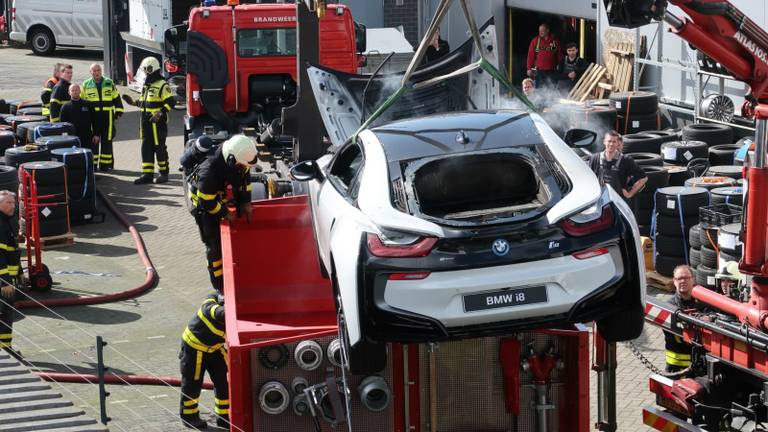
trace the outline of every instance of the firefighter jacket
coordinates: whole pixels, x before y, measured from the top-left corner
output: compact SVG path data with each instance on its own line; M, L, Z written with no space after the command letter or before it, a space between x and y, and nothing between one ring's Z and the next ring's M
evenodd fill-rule
M62 78L53 88L50 103L50 122L59 122L61 109L64 104L65 103L70 100L69 90L70 82L63 79Z
M665 348L666 364L685 368L691 365L692 346L684 341L682 337L670 332L664 332L665 342ZM701 309L700 305L694 299L686 300L683 299L676 293L671 303L681 309Z
M14 284L20 270L20 253L18 247L17 236L15 226L10 216L0 213L0 278L4 281L8 283Z
M164 121L167 121L167 114L175 104L175 100L172 92L169 86L159 73L155 74L150 74L147 78L138 102L138 106L142 114L142 120L147 121L151 116L157 112L162 112L164 115Z
M83 89L82 98L92 104L98 120L94 132L95 135L104 137L105 139L112 140L114 131L114 123L115 113L124 111L123 105L118 91L112 80L104 76L98 84L92 77L83 83Z
M190 321L182 336L183 341L192 348L203 352L212 353L224 349L225 337L225 315L222 295L220 303L219 299L220 294L213 293L209 295L204 301L198 310L196 314Z
M195 170L191 176L189 197L193 205L193 212L206 213L218 218L223 218L227 212L227 205L232 204L238 207L251 201L251 193L250 174L248 170L242 170L228 165L224 159L221 148L218 148L214 154L203 161ZM227 191L229 185L232 189L232 198L228 197Z
M40 97L42 104L42 115L48 117L50 116L50 102L54 86L59 82L59 79L55 77L51 77L45 83Z
M88 148L91 146L94 135L99 136L96 132L96 119L93 104L81 98L77 100L70 100L64 104L59 115L60 121L71 123L74 126L76 134L80 141L80 146Z
M555 36L550 34L548 38L542 38L538 35L530 42L527 59L527 69L535 69L539 71L553 71L557 68L562 57L562 48L560 42Z

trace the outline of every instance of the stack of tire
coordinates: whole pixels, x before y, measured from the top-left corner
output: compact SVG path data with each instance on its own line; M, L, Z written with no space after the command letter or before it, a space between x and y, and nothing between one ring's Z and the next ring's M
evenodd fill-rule
M16 128L17 141L19 145L23 145L29 143L34 143L34 132L36 128L41 126L44 127L52 125L52 123L45 121L37 121L33 122L26 122L18 125Z
M702 210L702 214L706 211L711 214L720 213L718 217L712 217L702 216L700 223L690 230L692 239L695 231L699 238L698 242L691 241L691 248L698 246L698 252L695 259L691 258L691 265L694 269L694 273L697 284L701 285L713 290L717 289L714 277L718 269L722 267L725 262L732 261L739 261L741 257L741 243L739 239L740 224L742 212L742 207L735 205L724 206L721 204L712 206ZM694 256L693 248L690 256Z
M41 115L18 116L14 115L14 116L5 117L4 121L13 128L14 132L16 132L18 138L18 131L20 126L26 123L36 123L40 124L43 122L47 122L47 118Z
M700 207L708 205L710 200L709 193L706 189L674 186L670 186L656 190L654 202L655 208L653 233L655 252L655 269L661 275L671 277L674 269L678 265L688 263L690 229L698 223L698 213Z
M682 131L682 137L684 141L702 141L706 143L708 148L713 146L733 143L733 130L731 127L724 125L712 123L698 123L685 126Z
M14 167L18 169L20 165L29 162L46 161L50 161L50 151L47 147L32 145L22 146L9 148L5 150L4 156L6 165Z
M696 284L712 289L715 285L714 277L718 267L718 259L715 244L717 241L716 230L709 228L703 228L700 224L696 224L690 230L690 237L689 264L692 268Z
M686 167L691 160L703 158L707 158L707 144L702 141L686 141L670 141L662 144L660 148L661 156L665 165L668 169L670 173L670 186L683 186L685 181L690 177Z
M654 211L654 197L657 190L668 186L669 175L666 169L660 166L646 165L641 167L647 176L648 180L644 189L633 198L631 205L634 214L641 234L643 236L650 237L651 233L652 219Z
M35 144L43 146L51 151L58 149L73 148L81 147L80 139L74 135L55 135L53 136L42 136L35 141Z
M743 251L743 245L740 239L741 223L735 223L733 224L728 224L720 227L717 238L719 255L718 256L718 268L721 268L725 266L727 262L734 261L738 262L741 260Z
M11 130L0 130L0 156L4 155L6 150L15 146L16 144L16 138L15 133Z
M29 112L35 109L42 109L42 103L38 100L18 100L8 101L9 109L8 113L15 115L25 115L24 112Z
M40 162L28 162L21 165L21 169L25 170L34 176L38 197L38 208L40 237L50 237L64 234L70 232L66 188L66 169L63 163L55 161L44 161ZM23 197L25 202L29 198Z
M710 190L712 204L731 204L739 206L743 206L743 188L740 186L732 186L728 187L724 187L714 188Z
M28 138L28 142L37 142L38 139L50 136L74 136L76 132L74 127L71 123L65 122L57 122L55 123L48 123L37 127L33 130L32 139Z
M741 144L736 143L732 144L721 144L712 146L708 149L710 165L715 166L731 165L735 163L734 157L736 152L741 148Z
M658 109L658 98L655 93L642 91L636 92L619 92L611 94L610 99L612 106L617 112L616 130L623 135L652 130L656 130L660 129L660 119Z
M97 211L96 204L96 192L92 150L85 148L61 148L50 151L52 159L62 163L67 167L67 191L70 213L70 220L74 223L94 220L93 219Z

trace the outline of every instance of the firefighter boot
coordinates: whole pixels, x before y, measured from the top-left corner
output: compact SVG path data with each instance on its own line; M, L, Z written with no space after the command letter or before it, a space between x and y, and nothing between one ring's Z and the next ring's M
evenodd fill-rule
M166 173L162 173L162 171L156 179L155 178L155 183L159 184L164 183L166 183L168 180L168 174Z
M153 175L147 175L145 174L134 180L134 185L148 184L153 182Z
M198 430L207 430L207 422L200 418L199 415L182 415L181 418L183 425L188 428Z
M229 429L230 428L229 415L227 414L223 414L221 415L217 415L216 418L216 425L221 428Z

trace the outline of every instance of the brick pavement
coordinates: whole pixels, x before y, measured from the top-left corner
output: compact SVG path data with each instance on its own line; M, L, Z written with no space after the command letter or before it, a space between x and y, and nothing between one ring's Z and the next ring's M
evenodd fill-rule
M30 360L51 369L66 371L58 362L78 372L93 372L93 335L101 334L109 343L105 358L113 371L138 374L177 375L179 334L209 287L202 245L199 241L196 226L185 209L181 195L180 176L174 171L182 148L181 112L173 112L168 142L172 171L171 182L164 185L134 186L131 182L138 174L140 162L136 111L131 108L119 122L115 146L116 170L108 175L99 175L97 186L111 197L138 228L161 278L157 289L133 300L98 306L64 308L56 310L64 319L45 311L23 311L30 316L16 324L16 344ZM143 271L129 237L110 215L104 224L94 224L75 228L78 245L46 253L45 259L58 283L54 293L61 296L119 291L136 285L143 280ZM160 387L134 387L109 386L108 412L113 419L109 426L116 431L167 431L182 430L176 419L178 390ZM620 431L643 431L640 407L654 401L647 389L648 372L623 343L618 347L617 404ZM0 98L38 98L40 85L48 75L50 64L61 59L35 57L28 50L0 48ZM82 384L53 385L93 416L97 416L98 399L95 386ZM656 360L658 366L663 365L663 338L659 330L647 327L636 343ZM96 60L93 54L70 51L63 53L65 60L75 64L75 81L84 79L88 64ZM596 410L593 378L591 396L593 423ZM212 407L212 395L204 394L202 404ZM94 275L106 271L109 275Z

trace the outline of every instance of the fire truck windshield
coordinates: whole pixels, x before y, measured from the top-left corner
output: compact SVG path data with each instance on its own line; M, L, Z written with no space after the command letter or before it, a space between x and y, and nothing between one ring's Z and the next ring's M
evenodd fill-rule
M273 56L296 56L296 28L271 28L269 29L243 29L238 31L237 35L239 56L244 57Z

